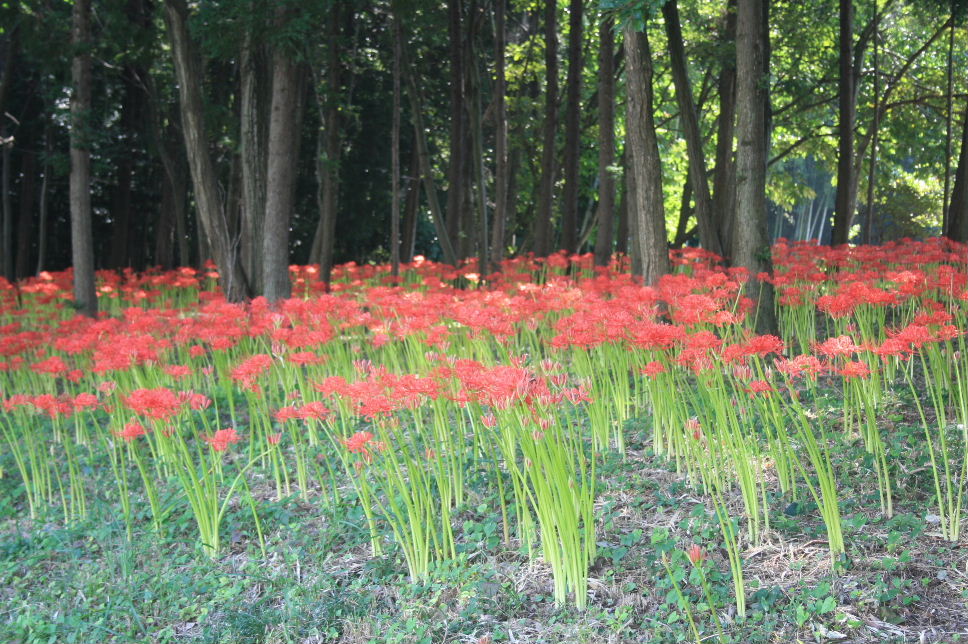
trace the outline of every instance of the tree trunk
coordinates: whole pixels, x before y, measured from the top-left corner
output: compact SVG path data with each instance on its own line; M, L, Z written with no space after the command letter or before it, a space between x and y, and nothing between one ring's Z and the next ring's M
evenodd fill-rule
M557 18L557 0L545 0L545 59L546 75L545 112L540 183L534 233L535 237L534 250L535 254L540 257L549 255L553 249L553 230L552 225L553 193L556 170L556 141L558 94Z
M734 152L734 135L736 115L736 0L729 0L724 19L724 28L721 43L728 53L724 54L718 83L719 99L719 116L717 126L716 158L713 179L713 210L719 232L719 237L723 247L723 254L727 259L732 256L732 232L735 219L735 197L736 175Z
M422 109L423 100L406 49L402 49L402 60L414 129L415 142L420 166L421 182L424 186L432 218L445 263L456 265L457 258L439 202L437 194L436 183L433 178L429 151L423 122Z
M737 19L737 126L736 199L737 213L744 213L743 217L736 220L733 232L733 266L746 268L750 274L745 293L759 303L756 312L756 328L761 333L775 332L776 327L772 284L757 278L761 272L771 272L770 247L766 234L767 210L765 187L768 145L766 123L766 96L769 90L764 81L768 76L769 62L765 55L768 50L764 20L765 0L738 0Z
M581 130L580 125L581 101L582 53L583 37L583 0L569 0L568 72L566 87L564 171L564 189L562 209L562 228L561 247L572 253L578 252L578 202L580 191L580 154Z
M836 246L848 242L853 209L850 192L853 185L854 157L854 130L856 111L854 84L853 19L854 13L853 0L839 0L839 23L840 27L839 40L839 121L837 189L832 244Z
M298 171L297 167L301 126L301 80L300 67L289 52L280 44L272 54L272 97L270 115L266 181L266 205L262 249L263 273L262 278L263 294L271 303L290 297L292 288L289 272L289 231L295 196L294 191Z
M476 225L468 226L468 230L473 230L477 239L478 273L482 279L487 275L489 265L488 254L489 230L487 212L487 188L484 159L481 95L482 93L480 75L477 62L481 57L477 55L476 48L471 46L467 57L468 71L467 75L469 122L469 128L473 161L470 165L474 171L474 183L477 189L474 194L476 204L477 218ZM472 3L472 11L468 36L470 44L476 42L476 35L481 14L476 10L476 3Z
M611 168L615 161L615 145L614 116L615 82L614 19L610 16L605 16L600 25L598 109L599 114L598 169L599 191L597 213L598 228L594 253L596 266L607 266L612 255L615 194L615 181Z
M72 80L73 90L70 103L71 128L70 133L70 195L72 262L74 273L74 302L79 313L96 318L97 310L90 190L91 166L89 144L92 73L91 57L89 51L91 35L90 26L91 0L75 0L73 11L72 44L75 50L72 65Z
M407 193L402 224L401 257L401 263L410 263L414 257L420 198L419 160L415 150L412 154L409 174L407 178Z
M256 43L254 34L250 31L244 36L240 59L240 154L242 167L240 251L242 264L254 292L262 292L262 265L261 258L264 221L266 212L268 119L271 98L268 94L270 82L265 47Z
M877 21L878 17L877 8L878 0L875 0L875 25L873 45L873 90L874 102L873 135L869 165L866 204L866 220L864 228L864 240L865 244L872 244L874 237L874 209L880 121L879 37ZM943 205L946 206L949 173L946 162L950 160L950 127L946 159L945 182L945 191L943 195Z
M465 184L467 157L466 138L465 87L462 32L461 0L448 0L448 25L450 72L450 131L447 197L446 210L446 220L449 239L461 246L462 235L466 234L461 225L465 218L463 211L465 203Z
M241 301L249 295L249 289L241 263L237 240L230 237L225 209L219 199L215 172L209 152L203 119L204 109L201 90L203 74L188 31L188 9L185 0L165 0L165 15L170 36L175 73L179 91L182 128L188 158L201 232L207 241L219 270L222 291L229 301Z
M962 132L961 148L957 168L955 173L954 182L949 209L949 218L946 236L953 240L968 243L968 109L966 109Z
M31 268L30 264L32 245L34 206L36 194L36 154L34 150L28 149L22 153L22 179L20 189L19 217L17 229L17 246L15 274L16 279L26 278L30 273Z
M50 160L53 152L51 138L51 120L44 118L44 148L42 170L42 178L40 190L38 209L38 233L37 274L44 270L46 261L48 208L49 200L49 175L51 171Z
M626 180L629 188L629 218L634 218L633 231L633 253L637 258L636 265L645 285L652 285L663 275L669 272L669 256L666 238L661 168L653 111L654 94L652 85L653 69L651 49L645 32L626 27L624 45L627 64L628 111L626 120L628 133L629 161Z
M954 45L956 0L951 0L951 20L946 60L946 99L944 179L942 201L942 231L947 230L949 217L949 203L951 176L951 167L953 132L953 57Z
M700 243L706 249L718 255L723 255L723 246L720 241L719 231L713 218L712 201L706 176L706 165L696 106L690 85L678 9L676 0L669 0L662 7L669 48L672 74L684 137L686 141L689 169L695 203L695 213L699 229Z
M400 165L400 121L401 103L400 60L402 53L402 36L399 15L394 11L392 16L393 60L392 66L393 82L392 116L391 131L391 225L390 240L391 274L395 277L399 275L401 258L400 197L401 170Z
M495 195L490 246L492 270L498 270L504 257L504 243L507 215L508 179L508 129L506 103L506 74L505 55L506 49L505 0L495 0L494 10L495 20L495 73L496 77L494 91L495 117Z
M14 142L14 136L7 139L0 139L0 181L0 217L2 221L0 228L0 272L5 279L12 281L14 264L13 260L12 237L13 218L12 199L13 193L11 179L12 150ZM5 118L5 115L0 114L0 118Z

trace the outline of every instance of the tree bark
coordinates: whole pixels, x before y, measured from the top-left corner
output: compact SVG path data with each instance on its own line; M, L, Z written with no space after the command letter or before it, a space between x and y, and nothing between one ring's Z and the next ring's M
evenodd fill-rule
M467 158L466 139L466 126L464 62L464 53L462 39L462 2L458 0L448 0L448 27L450 70L450 121L449 162L447 176L446 222L449 240L463 247L461 240L465 232L461 226L466 217L462 210L466 206L465 183Z
M851 188L854 184L854 128L856 117L853 36L852 32L854 11L853 0L839 0L839 81L838 85L839 97L838 170L832 245L837 245L848 243L850 226L853 213L853 201L851 197Z
M51 171L50 160L52 155L51 126L50 119L44 118L44 149L42 169L42 176L38 208L38 248L36 273L43 271L45 266L48 240L47 239L47 230L49 195L49 175Z
M506 104L506 68L505 59L506 51L505 0L495 0L494 10L495 20L495 84L494 91L495 113L495 195L490 246L492 270L498 270L504 257L504 243L508 205L508 128Z
M719 116L717 126L716 158L713 179L713 210L719 232L719 237L723 247L723 255L728 258L732 256L732 232L736 216L735 207L735 199L736 173L734 151L734 137L736 114L736 0L729 0L724 19L724 28L721 43L728 52L723 59L718 82L719 101Z
M776 328L773 289L769 282L758 278L761 272L772 272L769 241L767 237L767 207L765 190L768 146L765 114L769 89L765 81L768 77L769 62L766 56L768 49L764 19L767 0L738 0L737 15L737 126L736 199L737 213L744 213L742 218L737 217L733 232L733 266L747 268L749 275L745 293L756 301L756 328L761 333L774 332Z
M962 131L961 148L950 201L948 227L946 234L952 240L968 243L968 109L966 109Z
M17 230L17 247L15 273L17 279L25 278L30 274L31 268L30 261L32 252L32 243L34 208L36 193L36 152L30 148L22 152L21 173L22 179L20 189L19 216Z
M553 241L552 215L553 207L553 193L556 170L556 146L558 91L557 16L557 0L545 0L545 7L545 110L539 191L534 231L535 240L534 247L535 254L540 257L547 256L552 251Z
M240 252L242 265L254 292L262 292L262 280L261 243L266 210L268 119L271 99L269 89L270 82L265 47L256 42L254 34L250 31L244 35L240 59L240 154L242 166Z
M723 255L723 247L719 237L719 231L713 218L712 201L706 174L706 164L696 106L690 85L678 9L677 0L669 0L662 7L669 48L672 74L683 132L686 141L689 170L695 203L695 213L699 229L700 243L706 249L718 255Z
M182 128L189 165L200 227L217 264L223 293L229 301L241 301L249 295L249 289L241 263L237 239L231 239L225 209L219 199L215 172L208 148L204 122L204 109L201 90L203 74L188 31L188 8L185 0L165 0L165 15L170 37L176 79L178 83Z
M79 313L96 318L97 310L90 190L91 164L89 144L92 73L91 57L89 52L91 36L90 25L91 9L90 0L75 0L73 11L72 42L75 52L72 63L72 81L73 89L70 104L71 129L70 134L70 195L72 262L74 273L74 302Z
M953 132L953 56L954 45L956 0L951 0L951 20L946 58L946 100L944 176L942 202L942 231L947 230L949 217L949 200L951 184L951 167Z
M279 45L272 54L272 97L270 115L266 179L266 205L262 249L263 273L262 278L263 294L271 303L290 297L292 288L289 272L289 231L295 196L294 191L298 171L297 167L301 128L301 69L291 53ZM280 17L278 21L283 22L286 17Z
M393 55L392 71L393 77L392 119L391 128L391 225L390 240L391 274L395 277L399 275L401 256L400 203L400 185L401 179L400 156L401 77L400 60L402 53L402 37L399 14L393 10L392 21Z
M402 224L401 263L410 263L414 257L420 197L419 160L415 150L412 154L409 174L407 178L407 193Z
M429 152L423 120L422 111L423 100L405 47L402 52L402 61L413 123L416 148L420 166L421 182L424 187L436 232L443 256L444 262L456 266L457 258L439 202L437 194L436 183L433 178Z
M611 258L613 241L613 226L615 203L615 180L611 170L615 160L614 102L615 92L615 82L614 19L610 16L605 16L600 25L598 109L599 114L598 171L599 194L598 198L597 217L598 228L594 253L596 266L607 266Z
M582 53L583 35L583 0L569 0L568 74L566 84L565 141L564 160L564 186L562 210L562 228L561 247L572 253L578 252L578 202L580 191L580 146L581 130L580 125L581 101Z
M636 259L635 264L645 284L652 285L663 275L669 272L669 256L666 238L661 168L653 111L654 94L652 85L653 69L651 50L646 32L633 30L630 25L625 31L625 47L628 101L627 126L628 164L626 177L629 193L629 218L633 220L633 254Z

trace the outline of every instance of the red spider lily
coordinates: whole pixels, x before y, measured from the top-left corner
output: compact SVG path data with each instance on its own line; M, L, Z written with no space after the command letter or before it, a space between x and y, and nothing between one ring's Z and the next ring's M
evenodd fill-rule
M766 380L756 380L749 383L749 392L753 395L768 393L774 391L773 387Z
M131 392L124 400L128 408L141 415L157 420L169 419L181 411L182 402L178 395L166 388L155 388L153 389L138 389Z
M367 446L373 440L374 436L371 432L363 431L358 431L349 438L342 440L344 445L350 453L357 453L362 455L367 462L371 461L372 456Z
M866 363L858 361L850 361L837 371L846 378L863 378L871 374L870 369Z
M816 350L824 355L829 357L848 356L857 352L862 348L855 344L852 338L845 335L831 338L817 345Z
M126 424L122 430L116 432L117 436L123 439L127 442L130 442L139 437L147 434L147 429L142 425L135 421L133 421Z
M234 428L218 429L213 436L204 438L205 441L209 443L215 452L222 452L227 450L229 445L237 443L241 440L241 437Z

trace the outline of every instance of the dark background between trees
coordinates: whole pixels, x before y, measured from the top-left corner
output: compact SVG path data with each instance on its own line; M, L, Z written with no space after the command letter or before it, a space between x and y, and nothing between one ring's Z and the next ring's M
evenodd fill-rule
M877 242L908 235L942 234L968 240L968 34L964 0L667 0L388 0L74 0L0 0L1 274L11 280L74 264L81 309L95 311L92 270L197 265L207 257L216 260L229 298L288 296L288 264L321 263L324 280L330 266L342 261L408 261L415 253L450 262L473 257L489 268L510 254L593 251L601 263L614 251L630 253L636 270L649 281L666 269L666 245L699 244L754 272L769 267L764 250L776 237L834 242Z

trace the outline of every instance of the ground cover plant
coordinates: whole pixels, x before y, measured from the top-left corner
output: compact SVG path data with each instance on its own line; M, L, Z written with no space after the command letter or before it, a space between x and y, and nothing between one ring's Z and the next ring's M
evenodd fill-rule
M621 258L600 269L586 256L511 259L484 280L473 263L455 268L417 259L393 278L387 266L340 265L325 293L313 267L291 267L295 296L272 307L262 300L230 305L217 293L215 269L99 275L102 315L96 320L73 315L70 273L50 273L2 288L0 454L0 639L7 641L405 642L952 641L968 637L968 560L961 521L968 477L968 247L938 239L836 249L782 241L773 247L779 335L755 334L745 274L694 248L673 253L676 271L649 288L638 285Z

